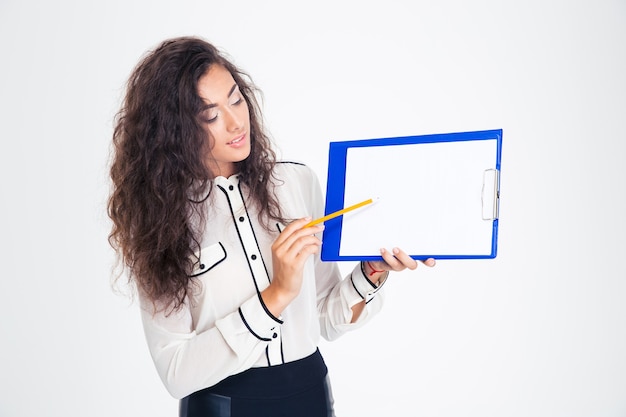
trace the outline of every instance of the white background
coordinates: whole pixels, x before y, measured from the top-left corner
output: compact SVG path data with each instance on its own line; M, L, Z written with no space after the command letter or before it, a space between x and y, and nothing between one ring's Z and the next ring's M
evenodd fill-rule
M284 158L308 162L325 182L328 141L503 128L503 140L499 256L493 261L441 261L436 268L396 274L387 285L387 307L370 325L335 342L320 345L331 371L338 416L616 417L626 415L626 77L626 4L623 0L551 1L328 1L300 2L244 1L34 1L0 0L0 179L1 278L0 283L0 416L176 416L177 404L164 390L149 357L135 304L111 290L109 283L114 256L106 241L109 226L104 207L108 191L107 162L113 117L120 103L124 81L142 54L168 36L201 35L227 51L264 90L267 122ZM404 181L391 171L379 172L391 181ZM420 194L407 182L406 192Z

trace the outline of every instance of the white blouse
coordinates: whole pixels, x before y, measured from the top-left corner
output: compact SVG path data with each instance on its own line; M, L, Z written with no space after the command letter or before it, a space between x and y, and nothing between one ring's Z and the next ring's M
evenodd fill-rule
M193 274L197 284L181 309L173 312L164 311L140 296L141 314L148 346L160 377L173 398L182 398L194 392L211 386L232 375L253 367L273 366L306 357L316 350L320 335L328 340L333 340L348 331L359 327L370 319L382 306L382 292L362 274L360 264L343 280L336 264L321 261L318 254L310 257L305 266L301 292L283 312L281 317L274 317L262 302L260 292L268 286L272 278L272 264L271 245L285 225L276 224L269 233L259 222L254 204L247 204L247 187L234 175L229 178L219 177L214 180L212 192L206 202L207 226L201 244L200 259ZM278 179L276 193L285 218L294 219L310 216L315 219L323 215L323 201L319 182L312 170L302 164L292 163L279 163L274 171ZM365 299L368 303L356 323L350 324L353 306Z

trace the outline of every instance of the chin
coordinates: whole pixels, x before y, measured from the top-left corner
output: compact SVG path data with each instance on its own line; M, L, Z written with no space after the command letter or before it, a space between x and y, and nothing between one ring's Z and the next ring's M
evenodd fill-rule
M249 148L247 152L239 161L236 162L240 163L247 160L250 156L251 155L251 151Z

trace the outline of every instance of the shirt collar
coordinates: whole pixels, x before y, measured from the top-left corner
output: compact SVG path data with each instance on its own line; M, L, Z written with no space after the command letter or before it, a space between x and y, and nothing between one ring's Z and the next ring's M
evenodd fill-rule
M239 174L234 174L227 178L222 176L217 176L214 180L214 184L217 186L228 187L229 185L238 186L240 181L239 180Z

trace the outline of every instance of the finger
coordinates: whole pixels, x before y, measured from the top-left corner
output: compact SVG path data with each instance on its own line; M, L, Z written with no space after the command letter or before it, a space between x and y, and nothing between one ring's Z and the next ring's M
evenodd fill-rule
M313 247L315 251L316 249L321 246L321 241L316 236L312 235L309 235L300 237L296 240L292 244L289 249L290 251L298 254L304 251L308 248Z
M294 259L302 253L306 256L317 251L321 245L321 241L315 236L310 234L308 231L306 235L299 235L301 231L296 231L281 244L273 247L274 253L281 258L288 260Z
M303 246L297 251L296 258L300 258L303 260L316 253L320 250L321 245L321 241L318 240L320 239L316 239L316 241L310 244L307 244Z
M290 239L296 232L300 230L305 231L299 235L313 234L317 233L323 230L323 225L314 226L307 228L303 227L311 221L311 217L306 217L304 218L298 219L289 224L280 234L277 238L274 243L277 245L281 245Z
M288 236L286 238L282 244L287 250L292 250L294 247L297 251L301 250L299 248L307 244L321 244L320 240L314 235L324 229L323 225L319 225L317 226L307 227L295 230Z
M303 218L297 219L288 224L282 232L282 234L289 235L293 233L298 230L304 229L304 226L310 222L312 217L308 216ZM312 230L315 227L311 227Z
M281 254L279 262L274 264L276 265L280 264L285 271L301 271L305 263L310 256L316 253L320 250L319 239L318 244L314 243L301 246L295 246L291 248L291 250L285 253Z
M429 267L434 267L436 264L436 262L434 258L429 258L425 260L424 259L423 264Z
M380 253L381 251L381 255L388 266L386 269L397 271L404 269L404 267L402 263L392 254L394 253L383 248L381 248Z
M401 262L403 266L411 270L415 270L416 269L418 265L417 261L416 261L403 251L402 250L398 248L394 248L393 251L394 256L397 260Z

